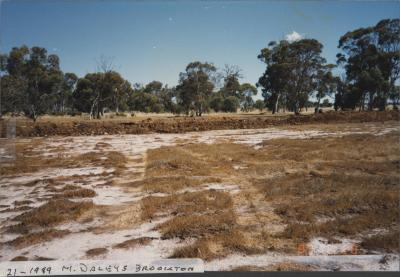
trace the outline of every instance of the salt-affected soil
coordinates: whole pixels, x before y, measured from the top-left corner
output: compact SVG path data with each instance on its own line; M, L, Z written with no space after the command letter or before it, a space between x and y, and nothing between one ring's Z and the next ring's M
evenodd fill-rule
M306 256L284 256L276 254L265 254L263 255L246 256L240 255L232 255L223 259L217 259L205 264L205 271L212 271L231 270L237 267L244 266L251 266L259 268L263 268L280 263L294 263L308 265L313 265L318 271L395 271L399 271L399 255L328 255Z
M129 177L129 181L140 179L144 169L147 150L171 145L190 143L211 143L225 141L250 145L260 149L262 141L276 138L307 139L319 137L342 136L353 134L369 134L380 135L399 130L397 123L385 124L366 123L352 125L341 131L303 130L289 130L281 128L238 130L223 130L177 134L116 135L104 136L55 137L47 138L34 151L38 158L45 156L57 156L61 151L64 156L75 156L82 153L116 151L123 153L131 161L127 165L129 174L138 173L137 177ZM188 243L176 239L160 240L160 232L153 230L156 225L169 219L165 217L158 221L147 222L120 230L97 233L90 230L105 224L101 218L85 223L69 222L56 227L61 230L69 230L71 234L46 242L18 249L6 245L0 246L0 261L7 261L17 256L22 255L33 259L37 256L63 260L87 259L86 251L95 248L107 248L107 253L94 257L98 259L126 259L144 260L168 257L175 247ZM136 203L150 194L142 191L125 190L123 186L113 186L104 181L103 173L110 173L114 170L97 167L44 169L33 173L2 177L0 181L0 205L5 205L11 209L15 208L14 201L33 200L29 207L37 207L45 203L48 193L43 186L26 187L21 184L34 181L76 175L85 176L87 182L83 187L93 189L97 194L92 199L95 204L113 206ZM224 259L212 261L206 264L206 270L225 270L242 265L266 266L279 262L287 261L316 264L322 270L334 270L338 268L344 270L398 270L399 258L390 256L386 263L381 263L382 255L358 256L329 256L349 251L354 242L345 240L337 244L329 244L322 238L315 238L310 242L311 256L283 256L269 253L253 256L232 255ZM0 244L14 239L19 235L4 232L4 228L13 223L11 219L24 211L5 212L0 210ZM223 190L233 194L240 193L240 187L235 184L211 183L196 189L192 188L183 189L180 193L209 189ZM134 238L139 238L144 236L153 238L150 244L129 249L112 248L116 244ZM4 157L12 157L13 153L9 153L8 148L0 146L0 164ZM99 143L108 143L101 150L95 146ZM233 165L237 171L243 168L239 165ZM125 176L120 176L113 179L121 181ZM166 196L166 194L153 194L153 196ZM73 201L85 201L85 198Z

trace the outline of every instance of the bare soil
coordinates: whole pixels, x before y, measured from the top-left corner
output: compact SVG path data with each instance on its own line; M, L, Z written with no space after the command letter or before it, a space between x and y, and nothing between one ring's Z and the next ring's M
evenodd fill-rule
M47 117L39 120L35 123L25 118L20 117L16 119L16 136L21 137L67 136L117 134L135 134L158 133L179 133L195 131L239 129L247 129L264 128L275 126L310 124L341 122L379 122L400 119L400 112L391 110L383 112L374 111L370 112L339 112L329 111L321 114L289 115L286 114L273 116L269 114L245 114L221 116L188 117L182 116L157 117L92 120L70 117L66 119L57 117ZM0 119L0 137L7 137L8 126L13 124L11 119Z

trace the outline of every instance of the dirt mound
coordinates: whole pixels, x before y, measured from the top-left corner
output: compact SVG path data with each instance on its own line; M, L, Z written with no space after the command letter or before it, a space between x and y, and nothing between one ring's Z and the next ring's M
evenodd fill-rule
M22 118L17 119L16 130L16 136L21 137L65 136L93 135L124 134L167 133L180 133L194 131L219 130L228 129L243 129L266 128L272 126L294 125L315 123L346 122L366 122L400 120L400 111L390 111L380 112L376 111L368 112L336 112L332 111L326 113L294 116L294 115L273 116L269 115L252 115L224 117L177 117L137 120L113 121L112 120L96 121L47 121L34 123ZM7 137L7 128L8 120L4 119L0 121L1 137Z

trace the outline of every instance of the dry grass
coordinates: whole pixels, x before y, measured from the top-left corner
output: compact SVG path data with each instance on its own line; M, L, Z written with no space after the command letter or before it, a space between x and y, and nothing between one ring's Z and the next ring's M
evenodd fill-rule
M28 258L24 256L17 256L13 258L12 257L11 261L28 261Z
M57 195L56 197L67 198L90 198L96 196L96 192L94 190L85 188L79 188L77 189L67 190L62 193Z
M288 225L285 231L280 234L282 238L306 241L313 236L324 236L330 238L337 236L355 236L376 228L389 228L398 223L399 215L398 205L399 201L399 161L400 151L397 134L377 137L368 135L354 135L341 138L317 139L307 141L301 140L278 140L265 142L271 159L295 161L291 165L291 171L268 179L254 180L264 194L266 200L274 204L276 213L282 217Z
M145 219L152 218L158 213L164 213L182 216L185 216L202 213L208 213L230 209L232 208L232 199L228 193L214 190L207 190L205 191L193 192L167 196L165 197L152 197L154 196L147 197L142 200L142 218Z
M70 233L69 231L65 230L61 230L49 229L51 230L47 230L39 232L32 233L20 236L17 238L7 243L10 245L17 248L23 248L32 245L44 242L49 241L56 238L60 238Z
M174 193L186 188L193 187L197 187L203 184L212 183L218 183L222 182L222 178L212 177L198 178L194 178L186 176L182 176L178 176L158 177L148 177L142 180L134 182L131 186L142 186L146 192Z
M38 157L37 152L35 152L35 147L39 147L44 141L37 139L33 139L28 141L21 141L16 144L15 159L11 161L3 163L0 169L0 175L4 176L30 173L51 168L73 168L89 166L102 166L105 168L115 168L114 174L119 174L126 169L127 158L121 153L116 151L98 152L89 152L74 156L66 156L62 155L45 157ZM34 181L25 185L35 185L36 181ZM55 150L60 152L61 154L63 150Z
M399 253L400 251L400 234L399 230L394 230L386 234L378 234L368 238L365 238L361 243L361 245L364 249L376 251L384 251L394 253Z
M14 204L15 206L28 205L34 202L30 200L23 200L21 201L14 201Z
M190 245L181 247L175 249L170 258L200 258L208 261L216 258L220 258L238 252L249 255L262 253L265 249L261 246L256 244L248 237L240 231L231 229L215 234L211 235L207 232L207 237L202 238Z
M194 156L189 152L184 149L175 147L161 147L161 148L150 150L147 153L148 157L146 167L146 175L153 177L157 177L167 175L197 176L205 176L211 174L210 166L204 161Z
M86 250L86 255L90 257L102 255L107 253L108 251L108 249L106 248L94 248L92 249L91 249L87 251Z
M152 239L153 238L147 237L139 237L141 238L136 238L127 240L123 242L117 244L113 246L113 248L126 249L130 249L139 246L149 245L151 243Z
M263 142L261 149L256 150L252 147L224 142L209 145L205 144L191 144L174 147L165 147L149 151L143 187L151 191L173 193L173 196L144 198L142 202L142 218L147 219L162 215L171 214L175 217L159 226L163 238L197 238L193 244L176 249L172 257L199 257L205 259L220 257L232 252L255 253L268 249L295 253L297 242L305 242L315 236L323 236L329 239L364 236L376 228L389 229L398 224L399 214L398 205L400 188L399 183L400 148L398 142L398 134L392 134L382 136L362 135L352 135L339 138L319 138L303 140L277 139ZM225 191L227 201L222 201L219 195L215 201L207 201L210 192L175 194L180 188L199 186L199 182L187 177L188 175L207 176L227 180L233 180L240 183L242 192L234 198ZM376 243L391 251L393 245L397 245L399 239L392 236L394 242L390 245L381 241ZM245 214L234 212L234 208L247 206L250 211ZM272 224L288 225L283 231L278 231ZM233 232L245 234L245 240L240 240L238 235L232 236ZM233 216L218 216L217 211L221 210ZM234 169L232 165L240 165L243 169ZM230 244L228 238L234 238Z
M29 259L27 257L23 256L17 256L10 260L13 261L28 261ZM50 261L55 259L44 257L38 256L33 259L35 261Z
M238 272L243 272L262 271L287 271L306 272L316 270L317 268L316 266L308 264L303 264L291 262L280 262L282 263L278 263L268 266L264 267L248 265L244 266L234 267L231 271Z
M224 213L204 215L181 216L177 216L170 220L158 226L162 234L162 238L166 239L171 238L177 237L183 239L191 237L200 237L211 234L216 234L225 232L229 231L233 229L235 225L235 215L231 212L224 212Z
M51 200L47 203L41 206L23 214L16 217L12 220L19 221L21 222L17 224L10 226L9 230L13 232L23 233L27 233L33 229L31 228L44 228L51 227L66 221L75 220L79 218L85 212L93 208L94 204L91 202L74 202L64 199L57 199L55 200Z

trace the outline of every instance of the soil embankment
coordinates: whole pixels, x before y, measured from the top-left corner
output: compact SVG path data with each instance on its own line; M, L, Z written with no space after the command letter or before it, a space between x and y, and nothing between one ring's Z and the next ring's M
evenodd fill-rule
M319 123L348 123L396 121L400 119L400 111L390 111L382 112L374 111L372 112L330 112L319 114L294 116L294 115L279 116L261 115L226 116L216 117L185 117L149 118L141 120L134 119L114 120L95 120L91 121L87 120L45 120L34 123L28 120L20 118L16 119L16 137L69 136L92 135L164 133L181 133L195 131L220 130L233 129L246 129L267 128L273 126L295 125ZM10 119L2 119L0 123L1 137L7 137L10 123Z

